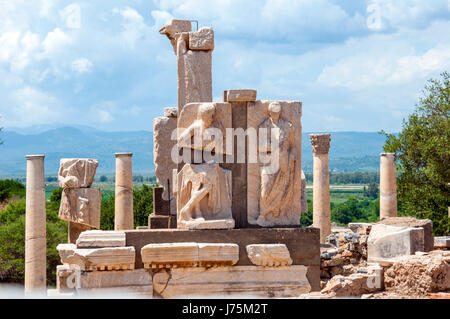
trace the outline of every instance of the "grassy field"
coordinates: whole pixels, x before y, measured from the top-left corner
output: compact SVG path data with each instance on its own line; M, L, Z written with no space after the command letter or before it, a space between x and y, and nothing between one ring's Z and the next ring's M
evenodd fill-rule
M363 192L363 188L368 185L359 184L355 185L349 184L344 185L330 185L330 201L336 203L341 203L346 201L348 197L353 196L359 199L364 199ZM312 199L313 195L313 185L307 185L306 188L307 199Z

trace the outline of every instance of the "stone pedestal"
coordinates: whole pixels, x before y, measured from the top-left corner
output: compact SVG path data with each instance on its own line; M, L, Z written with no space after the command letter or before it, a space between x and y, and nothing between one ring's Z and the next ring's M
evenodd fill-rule
M319 228L320 228L320 242L325 244L325 239L331 232L331 223L330 200L329 178L328 155L330 144L330 134L311 134L310 138L312 146L313 156L313 226Z
M397 198L396 187L395 164L395 153L381 153L380 156L380 219L391 217L397 217Z
M45 293L46 285L46 218L45 195L44 172L44 155L26 155L27 163L26 192L26 214L25 247L25 293Z
M123 230L134 229L133 200L132 164L132 153L116 153L116 167L115 202L115 230Z

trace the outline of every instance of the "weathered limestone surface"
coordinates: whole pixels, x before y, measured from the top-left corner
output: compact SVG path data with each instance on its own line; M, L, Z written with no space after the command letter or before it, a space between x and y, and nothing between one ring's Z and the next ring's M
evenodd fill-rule
M93 230L89 230L91 231L86 231L80 234L79 238L77 239L76 244L77 248L93 248L116 247L125 247L126 241L125 233L121 231L113 231Z
M321 292L324 294L332 294L337 297L342 297L359 296L363 294L372 293L381 290L382 286L375 283L382 278L369 274L355 273L348 276L337 275L331 278L331 279L327 284L325 288Z
M439 237L434 237L434 249L450 249L450 236L437 236Z
M116 153L116 170L115 193L115 230L134 229L133 204L133 198L132 165L132 153Z
M102 198L101 189L95 188L65 188L62 193L61 202L59 212L59 218L67 221L81 224L96 228L100 228L101 198Z
M246 248L248 256L251 261L254 265L261 266L277 267L280 266L288 266L292 264L292 260L290 256L289 251L285 244L254 244L252 245L247 245Z
M178 242L219 243L233 243L239 246L239 262L235 265L244 266L254 265L249 259L246 250L246 246L252 244L266 244L281 243L286 245L289 251L294 265L304 265L308 267L308 272L307 277L314 291L320 290L320 258L319 235L319 229L313 228L290 227L288 228L247 228L223 230L191 230L179 229L129 230L125 230L127 245L136 247L136 268L142 268L143 264L141 258L141 249L149 243L173 243Z
M424 251L427 252L433 250L434 241L432 231L432 221L429 219L417 219L413 217L389 217L382 220L377 223L382 224L402 227L406 227L423 228L424 232Z
M367 231L371 229L372 225L371 223L349 223L348 226L348 228L352 230L355 233L360 233L367 234Z
M164 117L175 118L177 118L178 114L178 111L177 107L165 107L164 110Z
M204 27L197 30L199 31L191 32L189 34L189 50L214 50L214 32L212 28L208 27Z
M230 296L237 297L295 297L303 293L308 293L311 289L310 285L306 277L307 267L299 265L300 266L292 266L272 268L253 266L232 266L212 268L208 269L200 267L190 268L178 268L170 270L170 277L163 271L161 277L158 272L154 277L154 287L158 286L159 294L164 298L182 298L186 296L213 297L226 297Z
M160 31L161 34L165 34L171 42L177 57L178 75L178 108L179 114L186 103L197 102L212 102L212 50L214 47L214 36L212 28L203 28L195 32L191 32L191 23L187 20L170 20Z
M321 235L320 237L321 243L325 243L325 239L331 232L331 214L330 201L329 178L328 155L330 144L330 134L310 134L310 138L313 152L313 200L313 226L321 229Z
M141 249L141 258L145 268L163 268L198 266L203 265L208 266L220 264L221 265L232 265L236 264L239 258L239 246L235 244L200 243L190 242L185 243L176 243L148 244Z
M153 293L152 278L151 272L144 269L114 271L82 271L68 264L67 264L57 266L57 290L60 292L67 292L77 290L79 297L90 291L95 290L95 292L102 293L101 297L105 298L105 292L114 291L109 288L115 288L114 292L119 292L122 297L124 292L130 290L139 293L144 293L151 297Z
M397 217L397 196L396 187L395 164L395 153L381 153L380 156L380 219L391 217Z
M178 117L178 146L193 149L203 150L211 148L215 148L216 153L224 154L226 150L226 129L232 127L231 104L223 102L216 102L212 103L190 103L184 106ZM209 129L218 129L223 136L211 138L208 133Z
M56 248L60 256L62 263L66 263L67 262L67 258L74 254L74 253L77 248L78 247L74 244L58 244Z
M445 251L432 251L428 254L397 257L392 259L392 263L390 267L386 269L384 278L386 291L396 293L400 295L407 295L426 296L431 292L448 291L450 288L450 253Z
M80 234L85 231L93 229L89 226L73 222L68 222L68 242L74 244L75 244L77 239L78 239Z
M25 247L25 293L40 293L45 292L46 282L46 219L45 196L44 171L44 155L26 155L27 162L26 201Z
M192 265L198 261L198 244L193 242L189 243L175 243L153 244L149 244L145 246L141 249L141 258L145 268L151 268L152 265L163 265L167 264L188 265Z
M177 203L178 214L177 223L178 228L196 229L227 228L234 227L231 209L231 171L222 169L218 164L213 163L211 164L186 164L178 174Z
M380 224L374 224L372 227L368 240L368 262L376 262L399 256L411 255L418 251L424 251L424 232L422 228L417 228L399 227Z
M170 215L176 215L176 200L172 190L174 190L173 171L177 169L177 164L172 159L171 152L176 143L176 136L171 137L177 126L177 119L175 115L170 117L167 116L163 117L159 117L155 118L153 123L154 143L153 151L155 168L155 174L158 185L164 188L162 198L167 201L170 197Z
M94 159L70 158L64 158L60 160L60 167L58 175L59 186L63 188L83 188L90 187L93 181L98 165L98 161Z
M256 101L256 99L257 91L252 89L242 89L238 90L227 90L226 93L226 101L229 102L238 102L240 101L245 102Z
M73 255L66 257L65 261L69 264L75 264L79 266L81 270L87 271L102 270L117 270L124 269L122 270L134 269L135 263L135 248L131 246L132 247L114 247L100 248L80 249L76 249Z
M233 265L237 263L239 259L239 246L235 244L227 243L222 243L218 244L212 243L198 243L198 258L201 263L224 264Z
M287 101L257 101L248 103L247 112L247 130L255 130L260 134L258 129L267 129L267 138L261 137L264 142L260 145L258 136L249 136L248 152L249 160L247 171L247 184L248 200L247 204L248 224L264 226L289 225L296 225L300 224L301 204L301 113L301 102ZM273 130L276 134L277 128L280 135L273 140L274 144L271 143L272 137L269 133ZM275 142L279 138L279 152L276 151ZM252 159L252 154L258 156ZM262 158L266 159L264 164Z

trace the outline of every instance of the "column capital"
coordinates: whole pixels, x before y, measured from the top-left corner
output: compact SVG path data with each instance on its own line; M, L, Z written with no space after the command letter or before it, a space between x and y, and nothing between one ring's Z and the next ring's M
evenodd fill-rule
M133 154L134 153L115 153L115 157L127 156L131 157Z
M315 154L328 154L330 145L331 138L331 134L309 134L312 147L312 152Z
M45 155L40 154L38 155L27 155L25 156L27 160L40 159L44 159Z
M384 157L393 159L395 162L396 157L396 153L380 153L380 157Z

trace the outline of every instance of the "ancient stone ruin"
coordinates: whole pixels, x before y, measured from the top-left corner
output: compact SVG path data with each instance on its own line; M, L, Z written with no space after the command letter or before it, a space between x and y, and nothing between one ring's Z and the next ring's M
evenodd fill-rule
M153 189L154 211L149 215L148 226L133 225L132 153L116 153L115 231L96 230L100 225L101 190L90 188L98 163L95 159L61 159L58 177L63 191L59 218L69 221L69 243L61 243L58 247L62 265L57 266L57 288L47 293L59 296L72 296L109 291L156 298L252 296L265 297L315 297L358 296L387 291L397 292L418 291L422 294L448 289L450 279L448 241L440 239L434 243L428 221L384 219L376 224L353 223L347 228L331 227L328 156L331 134L315 134L310 136L314 156L313 227L300 227L301 213L307 211L305 177L301 168L302 103L297 101L257 100L257 91L250 89L225 89L222 102L212 102L212 52L214 48L214 32L212 28L202 28L193 32L189 20L171 20L159 31L168 37L176 55L178 70L178 106L164 108L164 115L153 120L155 173L158 186ZM45 202L43 180L43 156L28 156L27 161L27 189L26 290L34 291L45 288ZM381 155L381 195L382 217L396 218L395 158L388 154ZM424 258L430 259L433 266L420 289L412 284L406 285L395 273L398 268L403 277L411 263L421 263L426 268ZM442 250L432 252L434 246Z

